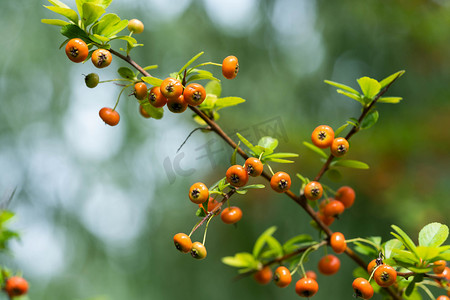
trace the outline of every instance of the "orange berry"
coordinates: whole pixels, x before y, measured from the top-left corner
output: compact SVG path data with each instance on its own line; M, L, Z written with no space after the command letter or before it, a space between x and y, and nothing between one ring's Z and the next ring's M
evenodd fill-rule
M355 198L355 193L353 189L351 187L347 186L341 186L337 191L334 198L344 204L345 208L348 208L352 206L354 202Z
M228 79L232 79L236 77L239 71L239 67L238 60L235 56L228 56L223 60L222 67L222 73L224 77Z
M5 285L4 289L11 299L12 298L18 296L20 296L26 294L28 290L28 282L23 278L18 276L14 276L7 279Z
M337 218L335 217L337 217L344 212L345 208L344 204L341 202L333 199L324 206L323 212L324 216Z
M199 242L194 242L190 250L191 256L196 259L200 259L198 260L204 259L207 255L206 247L201 243Z
M273 190L279 193L281 193L285 192L290 189L291 184L291 180L289 175L287 173L283 172L277 172L271 177L270 184Z
M166 97L162 94L159 86L154 86L150 91L148 97L150 104L151 104L155 107L160 108L158 107L163 107L167 102L168 101Z
M247 171L248 174L253 177L256 177L261 175L263 171L263 165L261 161L257 158L253 157L249 157L245 162L244 167Z
M185 111L187 109L188 105L184 100L184 99L183 95L181 95L177 98L169 98L167 102L167 106L170 111L174 113L181 113Z
M444 271L446 267L446 261L444 260L439 260L434 262L433 271L436 274L442 274Z
M355 296L364 299L370 299L373 297L374 291L370 283L365 279L360 277L355 279L352 284L355 294Z
M306 270L305 277L315 279L313 280L317 280L317 274L313 271L312 270L308 270L307 272Z
M242 217L242 210L238 207L232 206L224 209L223 210L221 214L221 218L224 223L229 224L233 224L239 221Z
M319 182L315 181L312 181L305 185L304 192L305 197L309 200L317 200L321 198L323 193L323 189L321 184Z
M377 265L377 259L374 259L370 262L369 263L367 267L367 272L370 274L372 274L373 271Z
M209 190L206 186L206 185L200 182L197 182L190 187L189 192L189 198L193 203L200 204L204 202L209 199Z
M334 252L338 254L342 253L346 250L347 246L344 235L342 233L338 232L335 232L331 235L330 240L330 244Z
M183 233L178 233L173 237L175 246L179 251L183 253L187 253L190 252L192 246L192 242L189 236Z
M437 298L435 299L438 300L450 300L450 298L449 297L445 295L442 295Z
M328 254L320 259L318 264L318 268L319 272L325 275L332 275L336 273L337 273L340 268L340 260L335 256L331 254Z
M275 271L274 280L276 285L282 288L286 287L291 283L292 279L289 269L284 266L279 266Z
M387 287L391 285L395 282L397 277L397 273L395 269L387 264L382 264L384 265L380 265L375 271L373 277L377 284L382 287Z
M139 82L135 84L134 89L134 93L133 93L137 99L142 100L147 97L147 88L146 84L142 82Z
M264 285L268 283L272 280L273 273L269 266L265 266L265 267L255 273L254 274L253 276L256 281L261 284Z
M229 184L235 187L241 187L247 184L248 180L248 174L246 170L243 166L238 165L234 165L230 167L229 167L226 173L226 179Z
M313 130L311 138L313 144L318 147L323 149L326 148L330 147L334 139L334 132L332 128L330 126L326 125L320 125Z
M129 31L133 33L138 34L142 33L144 29L144 25L140 20L136 19L132 19L128 21L128 25L127 26Z
M164 97L168 99L173 98L178 98L183 92L183 87L180 81L174 78L168 77L161 83L160 90Z
M208 213L215 209L214 208L220 204L217 200L212 197L209 197L207 208L208 211L204 213ZM217 216L220 213L221 209L219 208L215 213ZM198 204L200 208L202 208L204 212L204 209L202 204Z
M317 216L326 226L330 226L334 221L335 219L334 217L326 216L324 215L323 211L319 211L317 214Z
M88 57L89 51L87 44L82 40L78 38L73 38L75 39L72 39L67 43L65 48L65 52L68 58L72 61L76 63L78 63L82 62Z
M349 148L349 144L347 140L345 138L339 137L334 139L331 145L331 153L336 157L340 157L344 155L348 152Z
M313 279L304 277L296 282L295 289L296 292L299 296L308 298L314 296L318 291L319 287L317 282Z
M108 50L104 49L97 49L92 53L91 60L95 67L100 68L104 68L110 65L112 61L112 56L110 52Z
M142 105L139 105L139 113L145 118L151 118L150 114L148 114L148 112L144 109Z
M185 87L183 94L185 101L190 105L195 106L199 105L205 100L206 96L206 92L203 86L197 83L191 83Z
M107 107L103 107L99 112L99 115L103 121L107 124L111 126L114 126L118 124L120 120L120 116L118 112L117 111Z

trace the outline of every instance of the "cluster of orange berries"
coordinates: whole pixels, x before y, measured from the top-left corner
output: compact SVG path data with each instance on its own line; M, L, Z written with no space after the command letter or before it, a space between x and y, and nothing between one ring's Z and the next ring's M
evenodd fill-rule
M320 125L313 130L311 138L313 144L321 149L330 148L332 155L336 157L340 157L344 155L348 152L349 148L349 144L347 140L343 137L339 137L335 138L335 134L333 129L327 125Z
M12 299L13 297L25 295L28 291L28 282L23 278L19 276L12 276L7 279L3 288L10 298Z

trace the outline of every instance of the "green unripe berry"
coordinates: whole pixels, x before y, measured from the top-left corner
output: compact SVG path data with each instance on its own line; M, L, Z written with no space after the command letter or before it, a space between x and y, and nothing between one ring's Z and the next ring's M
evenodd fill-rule
M128 30L133 33L138 34L142 33L144 29L144 25L143 24L140 20L134 19L130 20L129 19L128 26Z
M99 75L95 73L91 73L86 76L85 75L85 80L86 86L90 88L94 88L98 85L99 81Z

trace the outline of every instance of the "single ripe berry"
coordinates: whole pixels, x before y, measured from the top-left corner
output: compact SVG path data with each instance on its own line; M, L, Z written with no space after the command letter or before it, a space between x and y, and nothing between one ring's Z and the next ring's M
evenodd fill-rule
M173 98L177 98L181 95L183 94L183 87L180 81L174 78L170 77L168 77L161 83L160 90L164 97L168 99Z
M272 177L270 181L270 184L273 190L279 193L281 193L285 192L290 189L291 184L291 180L289 175L287 173L283 172L276 172Z
M328 202L323 209L323 213L325 216L332 217L336 218L337 217L344 212L345 208L344 204L341 202L334 199Z
M256 281L261 284L264 285L268 283L272 280L273 274L273 273L269 266L265 266L265 267L255 273L254 274L253 276Z
M319 211L317 214L317 216L326 226L330 226L335 220L335 218L334 217L326 216L324 215L323 211Z
M249 176L245 168L239 165L232 165L234 166L229 167L227 171L226 172L226 179L229 184L235 187L241 187L247 184Z
M321 198L323 193L323 189L321 184L319 182L315 181L312 181L305 185L304 192L305 197L309 200L317 200Z
M296 282L295 289L296 292L299 296L308 298L314 296L317 292L319 288L318 284L315 279L304 277Z
M355 198L355 194L354 189L348 186L341 186L337 191L334 198L344 204L345 208L348 208L352 206L354 202Z
M358 297L364 299L370 299L373 297L374 291L371 285L366 279L359 277L354 280L352 284L355 293L355 297Z
M198 204L200 208L202 208L205 213L209 213L210 212L219 205L219 202L215 199L213 197L209 197L208 203L207 205L207 209L208 211L206 212L202 204ZM215 215L218 215L220 213L221 209L220 207L215 213Z
M72 61L76 63L78 63L82 62L88 57L89 51L87 44L82 40L78 38L76 38L69 40L70 41L66 44L65 51L65 52L68 58Z
M289 269L284 266L279 266L275 271L274 277L273 280L274 280L276 285L279 287L283 288L288 286L291 283L292 279Z
M313 144L318 147L323 149L326 148L330 147L334 139L334 132L332 128L330 126L326 125L320 125L313 130L311 138Z
M256 177L261 175L263 171L263 165L261 161L257 158L253 157L249 157L245 162L244 167L247 171L248 175L253 176L251 177Z
M221 214L221 218L224 223L229 224L233 224L239 221L242 217L242 210L238 207L232 206L224 209L223 210Z
M434 262L433 271L436 274L442 274L446 267L446 261L444 260L439 260Z
M97 49L92 53L91 60L95 67L100 68L104 68L110 65L112 61L112 56L110 52L108 50L104 49Z
M85 76L85 83L88 88L94 88L98 85L99 81L99 75L95 73L91 73Z
M194 242L192 245L190 252L192 257L193 257L200 260L205 258L207 256L207 252L205 247L202 243L198 242Z
M342 253L346 250L347 246L344 235L343 234L339 232L336 232L332 234L330 238L330 244L334 252L338 254Z
M128 25L127 27L129 31L133 33L138 34L142 33L144 29L144 25L143 24L140 20L136 19L133 19L128 21Z
M179 251L183 253L187 253L191 251L192 243L192 242L189 236L183 233L178 233L173 237L175 246Z
M118 124L120 120L120 116L118 112L117 111L107 107L103 107L99 112L99 115L103 121L107 124L111 126L114 126Z
M206 92L203 86L197 83L191 83L185 87L183 94L185 101L190 105L195 106L199 105L205 100L206 96Z
M377 265L377 259L372 259L374 260L370 261L367 267L367 272L370 274L372 274L373 271Z
M151 118L151 115L144 109L142 105L139 105L139 113L145 118Z
M161 91L159 86L154 86L150 91L148 97L150 104L151 104L155 107L160 108L158 107L163 107L167 102L168 101L167 98L162 95Z
M395 282L397 277L397 273L394 268L386 264L382 264L384 265L380 265L375 271L373 277L378 285L382 287L387 287L391 285Z
M139 82L135 84L134 89L134 93L133 93L138 100L143 100L147 95L147 88L146 84L142 82Z
M169 98L167 102L167 106L170 111L174 113L181 113L185 111L187 109L188 105L184 100L184 99L183 95L181 95L177 98Z
M4 289L11 299L12 298L16 296L20 296L26 294L28 290L28 282L23 278L18 276L14 276L7 279L5 285Z
M236 77L239 71L239 67L238 60L235 56L228 56L223 60L222 67L222 73L224 77L228 79L232 79Z
M450 300L450 298L449 297L445 295L442 295L437 298L435 299L438 300Z
M332 275L336 273L337 273L340 268L340 260L335 256L331 254L328 254L320 259L318 264L318 268L319 272L325 275Z
M313 280L317 280L317 274L313 271L312 270L308 270L307 272L306 270L305 277L315 279Z
M189 192L189 198L193 203L200 204L204 202L209 199L209 190L206 186L206 185L200 182L197 182L190 187Z
M339 137L334 139L331 145L331 153L336 157L340 157L344 155L348 152L349 148L349 144L347 140L345 138Z

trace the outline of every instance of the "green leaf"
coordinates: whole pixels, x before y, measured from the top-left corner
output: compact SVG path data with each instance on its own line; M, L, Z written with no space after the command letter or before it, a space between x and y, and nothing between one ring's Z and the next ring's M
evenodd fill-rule
M268 236L272 236L273 234L277 229L277 227L276 226L272 226L267 229L259 236L254 245L252 253L253 253L253 257L256 259L258 258L266 243L266 237Z
M238 97L226 97L222 98L218 98L216 102L215 103L215 109L218 110L226 107L238 105L239 104L245 102L245 99Z
M278 145L278 140L272 137L268 136L264 136L258 141L258 145L262 147L267 149L274 150Z
M96 34L92 34L94 35L89 35L89 38L94 41L98 44L104 44L110 41L110 39L106 37Z
M203 51L197 54L192 58L182 67L178 73L179 75L182 74L183 71L196 60L202 55L205 53Z
M76 25L72 24L69 24L62 27L60 33L70 39L75 38L80 38L84 40L85 42L90 43L90 40L87 34L81 28Z
M405 247L415 254L416 256L417 257L418 257L416 249L416 247L413 242L411 238L401 229L397 226L395 225L391 225L391 227L398 233L396 234L392 232L390 233L393 235L403 243Z
M219 98L221 94L221 83L217 81L213 80L207 83L205 87L206 94L212 94Z
M78 23L78 14L73 10L69 8L66 8L54 6L43 6L50 10L61 15L65 17L71 21L76 24Z
M6 222L15 216L15 214L13 212L5 210L2 210L0 213L0 226L4 223Z
M400 101L404 99L401 97L383 97L379 98L377 102L383 103L396 104L400 102Z
M239 188L239 190L243 190L254 189L261 189L265 188L265 185L261 184L253 184L251 185L247 185L243 187Z
M339 88L340 89L356 95L359 96L360 96L359 92L352 88L346 85L339 83L328 80L324 80L324 82L328 84Z
M111 37L118 33L127 27L128 23L128 20L121 20L121 21L114 25L109 27L103 31L102 35L109 37ZM122 36L117 38L120 39L127 40L128 42L133 41L135 42L136 41L134 38L130 39Z
M384 244L384 255L385 259L389 259L391 256L393 249L395 249L402 250L404 247L403 243L397 239L391 239Z
M304 141L303 144L304 145L311 150L318 154L322 157L326 159L328 159L328 157L324 151L318 147L308 142Z
M145 67L144 66L143 70L148 70L157 69L158 67L158 65L150 65Z
M262 156L261 161L264 163L270 161L281 163L293 163L293 161L289 160L281 159L284 158L298 157L299 155L295 153L271 153L273 154L264 155Z
M229 256L225 257L222 258L222 263L223 263L230 266L240 268L252 268L256 267L257 263L257 262L251 254L246 252L240 252L242 253L237 253L233 256Z
M236 133L236 134L242 143L250 149L254 148L253 144L252 144L239 133Z
M160 86L163 81L164 80L155 77L147 76L143 76L145 77L141 77L141 80L154 86Z
M93 33L99 34L101 35L105 35L105 31L109 30L110 27L115 25L121 21L120 17L118 15L111 13L104 15L93 28Z
M290 239L283 244L283 248L284 248L297 244L301 244L307 242L312 242L313 240L311 236L307 234L300 234L302 235L298 235Z
M355 95L351 93L346 92L342 90L338 89L337 92L338 93L348 97L355 100L359 102L363 105L365 105L363 98L360 96Z
M206 214L204 209L202 208L198 208L196 212L196 216L201 217L201 218L206 217ZM207 202L206 200L205 202Z
M346 129L346 127L350 124L348 123L347 123L343 125L336 130L335 130L334 134L335 132L335 136L339 136L339 135L342 131Z
M133 37L127 36L116 36L112 38L111 39L111 40L115 40L118 39L122 40L127 41L127 43L132 45L134 47L141 46L144 44L137 44L136 38L135 40Z
M310 181L308 180L300 174L298 173L295 175L301 180L303 184L306 184Z
M415 288L415 283L420 282L423 280L423 275L421 274L416 274L408 285L405 291L405 294L408 298L412 294Z
M121 67L118 69L118 73L122 78L129 79L133 80L136 79L136 75L135 74L130 68L126 67Z
M353 243L355 244L354 250L361 254L368 256L376 256L377 254L377 250L372 246L367 245L357 242Z
M362 77L357 80L358 83L365 97L372 100L380 91L381 87L380 83L376 80L368 77Z
M219 82L221 81L217 78L211 75L204 73L200 74L197 74L189 77L187 81L186 82L188 83L193 81L204 80L214 80Z
M290 153L278 152L280 153L276 153L270 154L266 156L263 156L267 158L267 157L272 158L284 158L297 157L300 155L295 153Z
M355 160L343 159L339 159L341 160L337 160L331 163L332 166L337 167L342 167L358 169L369 169L369 167L366 163L359 161Z
M280 163L294 163L294 161L290 160L282 159L278 158L274 158L270 157L271 158L265 158L264 162L265 161L268 161Z
M357 119L353 118L349 118L347 121L347 123L353 126L358 127L359 127L359 123Z
M279 257L283 255L283 249L279 241L272 236L266 236L266 241L268 245L270 250L274 252L273 253L274 257Z
M376 110L374 110L370 112L363 120L360 127L362 129L367 129L373 126L378 121L379 115L378 111Z
M84 3L82 7L83 7L83 14L82 18L83 22L86 27L91 24L98 20L99 19L101 15L105 13L105 10L101 6L91 3Z
M53 25L58 26L64 26L70 24L69 22L61 20L55 19L41 19L41 22L45 24Z
M401 70L387 77L380 82L380 87L381 89L385 87L395 80L396 79L402 76L405 72L404 70Z
M142 99L144 100L139 100L139 102L142 106L145 111L153 118L156 119L160 119L163 117L164 113L164 112L163 108L156 108L150 104L148 100L146 99Z
M449 230L447 226L436 222L427 225L423 227L419 233L419 245L424 246L434 247L438 247L442 245L447 239L449 234Z
M58 0L48 0L52 5L62 8L71 8L68 6L62 2Z
M436 249L434 246L417 246L417 252L419 257L422 258L423 261L428 261L432 260L440 254L440 252L437 247Z
M235 149L234 150L230 160L231 165L236 165L236 155L239 148L240 143L239 141Z

